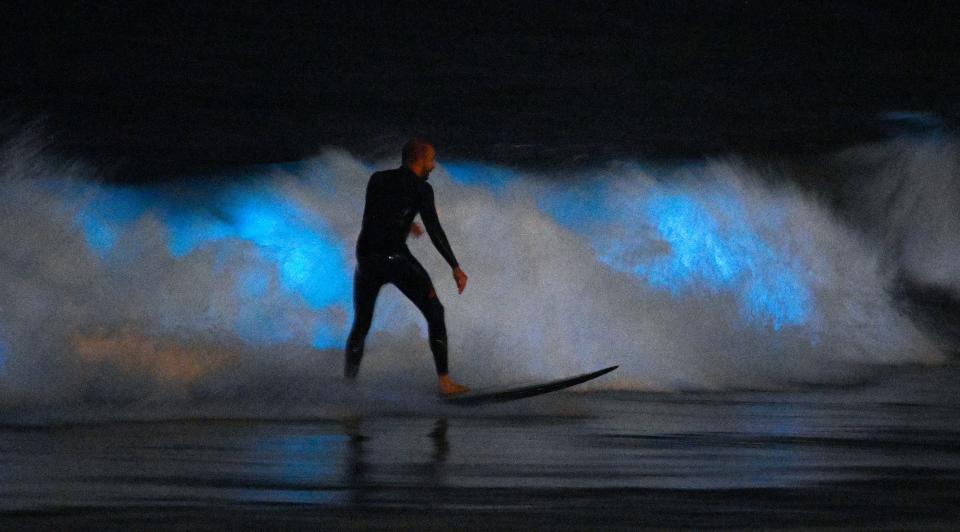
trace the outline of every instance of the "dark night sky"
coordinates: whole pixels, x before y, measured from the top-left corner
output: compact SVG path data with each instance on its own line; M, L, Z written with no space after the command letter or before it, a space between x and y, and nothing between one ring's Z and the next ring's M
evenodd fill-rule
M393 152L411 132L427 136L448 156L468 156L521 164L563 164L577 156L687 157L719 153L814 152L884 135L879 113L904 110L933 112L950 122L960 114L960 59L955 14L910 3L860 2L737 2L686 0L601 7L592 2L518 8L490 3L441 7L304 3L216 2L166 3L94 2L55 7L42 3L7 4L0 105L11 121L42 118L54 149L112 167L125 179L146 179L244 164L296 159L316 152L322 145L338 145L369 157Z

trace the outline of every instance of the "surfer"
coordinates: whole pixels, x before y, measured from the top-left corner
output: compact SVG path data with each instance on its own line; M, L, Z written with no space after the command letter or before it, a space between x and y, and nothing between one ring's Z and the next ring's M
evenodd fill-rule
M345 378L356 379L363 352L365 339L371 324L376 299L380 289L385 283L392 283L419 309L427 320L429 341L438 376L440 392L445 396L469 391L466 387L456 383L448 376L447 337L442 306L427 272L411 253L406 244L408 234L419 237L424 229L412 220L419 213L433 244L449 265L459 293L463 292L468 278L459 265L440 225L435 205L433 188L427 182L430 173L435 167L435 148L420 139L412 139L403 146L401 168L373 173L368 183L361 229L356 248L357 264L354 276L354 299L355 319L346 345Z

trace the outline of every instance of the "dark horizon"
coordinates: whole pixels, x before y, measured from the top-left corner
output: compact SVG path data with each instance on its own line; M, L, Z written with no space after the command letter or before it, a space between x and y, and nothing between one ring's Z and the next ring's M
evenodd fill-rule
M730 153L803 155L882 138L891 132L882 115L889 112L929 113L950 128L960 114L958 39L948 10L853 1L827 5L796 2L765 8L742 2L655 2L604 11L584 2L553 12L530 7L414 8L244 2L230 9L209 5L133 7L120 2L55 9L22 5L4 51L0 106L10 129L38 119L53 151L107 168L120 180L143 181L237 166L299 159L316 153L323 145L336 145L368 158L391 155L412 133L432 139L444 156L532 166L555 166L583 160L619 157L679 158Z

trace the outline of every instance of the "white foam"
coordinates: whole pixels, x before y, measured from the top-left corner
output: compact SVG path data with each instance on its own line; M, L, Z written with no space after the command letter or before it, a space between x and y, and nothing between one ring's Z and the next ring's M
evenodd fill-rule
M873 211L878 217L884 200L898 205L879 245L842 223L827 207L790 185L769 185L756 168L733 160L700 163L653 173L636 163L614 163L598 169L574 169L551 176L519 173L493 187L456 179L442 166L431 177L445 230L471 282L463 295L457 295L448 268L425 237L409 244L431 274L446 309L453 375L476 385L559 377L619 363L621 369L591 387L664 390L786 387L805 382L844 382L864 377L872 366L941 361L944 355L892 306L888 288L896 272L882 264L890 246L899 243L904 266L927 279L956 283L956 235L943 214L958 197L928 180L900 198L890 162L880 170ZM121 229L107 257L92 250L76 218L99 193L113 193L77 167L47 161L35 150L8 145L0 185L0 325L8 349L0 379L0 401L53 403L92 399L119 402L271 399L339 404L346 392L338 383L342 360L339 347L311 349L317 327L327 327L345 337L351 313L348 297L322 309L282 287L276 265L264 259L253 242L233 237L212 241L182 256L171 256L163 217L150 209ZM635 269L674 253L637 205L677 195L687 198L726 235L752 235L761 251L728 285L718 288L698 278L679 289L656 284ZM275 166L242 178L286 199L342 246L347 260L334 282L349 282L366 181L372 169L392 167L395 161L367 163L335 148L300 166ZM381 292L361 379L382 391L381 404L429 398L434 375L422 317L394 288ZM809 298L803 318L778 324L744 310L743 290L775 281L783 271L790 271ZM596 219L568 220L544 207L544 199L561 197L578 188L600 207ZM261 342L237 329L238 322L284 330L284 341ZM236 291L238 277L252 270L264 278L264 290L254 297ZM954 173L940 166L934 174L950 185ZM923 158L955 158L953 145L945 153L924 153ZM615 260L609 258L611 241L621 244Z

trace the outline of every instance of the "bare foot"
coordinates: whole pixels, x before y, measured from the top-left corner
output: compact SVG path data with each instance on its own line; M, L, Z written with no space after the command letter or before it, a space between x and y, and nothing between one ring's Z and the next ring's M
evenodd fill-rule
M441 375L439 378L439 387L441 395L447 396L464 393L469 391L468 387L453 382L448 375Z

